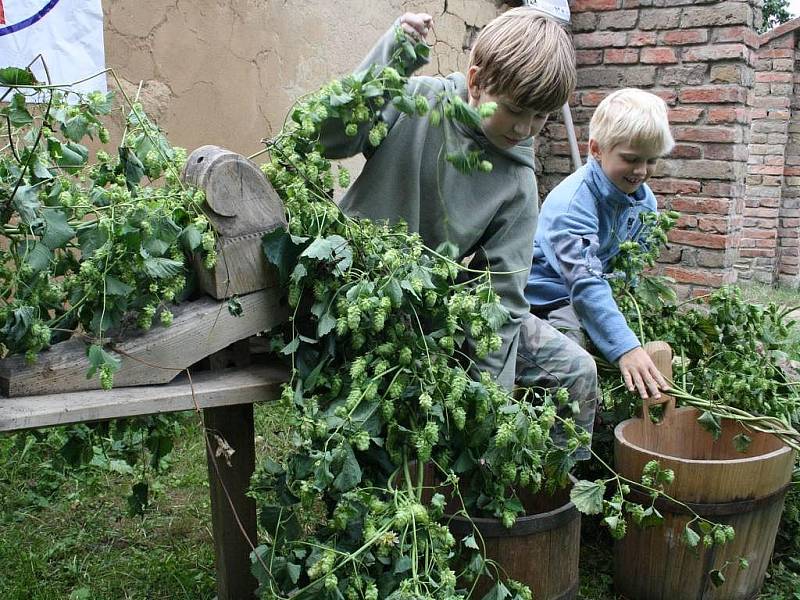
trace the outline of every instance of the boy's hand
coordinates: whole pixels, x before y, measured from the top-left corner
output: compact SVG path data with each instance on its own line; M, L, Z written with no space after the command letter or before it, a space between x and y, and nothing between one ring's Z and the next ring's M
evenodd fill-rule
M400 18L400 24L405 32L417 41L425 41L429 31L432 27L433 17L425 13L409 13L403 14Z
M668 389L669 385L655 365L650 357L642 347L638 347L622 355L619 361L619 366L626 386L629 391L637 391L643 399L648 397L657 399L661 397L660 390Z

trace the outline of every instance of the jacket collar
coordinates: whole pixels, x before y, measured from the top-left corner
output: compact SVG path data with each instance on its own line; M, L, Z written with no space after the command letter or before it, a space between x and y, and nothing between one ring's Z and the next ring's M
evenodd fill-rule
M599 164L593 157L589 157L586 165L587 173L586 181L595 197L626 206L634 206L644 201L646 197L645 185L641 184L632 194L628 195L617 187L608 177L604 172Z

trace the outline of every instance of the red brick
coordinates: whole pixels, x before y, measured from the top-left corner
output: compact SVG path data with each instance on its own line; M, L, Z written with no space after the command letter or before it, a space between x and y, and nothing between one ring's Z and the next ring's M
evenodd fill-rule
M767 257L775 257L775 251L768 249L744 248L740 248L739 253L740 257L744 258Z
M584 92L581 96L581 104L584 106L596 106L607 96L609 92L603 91L590 91Z
M654 193L661 194L690 194L700 192L701 185L699 181L665 178L651 179L648 183Z
M765 48L758 50L758 58L794 58L794 51L791 49L782 49Z
M580 67L581 65L585 66L601 64L603 60L603 50L576 50L576 62Z
M746 93L744 89L738 86L704 86L702 87L690 88L682 90L679 94L679 98L682 103L714 103L737 102L744 102L746 99Z
M735 26L716 29L714 35L716 42L743 42L749 46L754 47L758 46L758 36L751 27L743 26Z
M673 135L676 140L684 141L701 142L733 143L737 141L738 129L727 127L678 126L672 128Z
M681 212L711 214L728 215L730 211L730 200L717 198L695 197L688 197L678 196L672 200L672 208L677 211Z
M676 144L673 148L670 154L670 158L692 159L702 158L702 152L700 146L681 144Z
M717 44L715 45L699 46L685 49L683 53L683 60L686 62L703 62L724 60L737 59L747 59L749 54L748 49L744 44Z
M726 235L715 234L673 229L669 233L669 239L671 242L684 244L697 247L724 249L729 245L730 238Z
M708 29L688 29L686 30L677 30L662 32L659 37L661 43L669 45L679 45L701 43L707 42L708 38Z
M573 43L576 49L617 47L623 47L626 43L626 34L623 32L592 32L594 33L577 34L573 35Z
M769 82L792 83L793 79L793 73L789 72L757 72L755 75L755 82Z
M703 113L704 108L686 107L674 107L669 110L669 119L670 123L693 123L699 120Z
M619 8L619 0L572 0L570 3L570 7L571 11L576 12L601 11L614 10Z
M777 231L774 229L762 229L748 228L743 232L743 236L750 239L765 240L772 240L777 238Z
M707 122L710 124L725 123L731 123L740 122L741 111L731 107L722 107L718 108L709 108L707 116Z
M679 283L705 285L715 287L722 286L724 281L722 272L701 270L675 266L667 266L664 270L664 274L674 279Z
M781 165L750 165L748 168L748 173L754 174L775 175L780 175L784 173L784 167Z
M633 47L648 46L654 46L657 42L657 34L654 32L631 32L628 37L627 46Z
M609 64L633 64L639 61L639 49L626 49L608 49L604 51L604 63Z
M725 233L728 228L728 219L724 217L713 217L705 216L700 218L699 216L697 226L702 231L708 231L716 233Z
M677 62L677 57L674 49L666 47L659 47L655 48L643 48L641 51L641 62L644 64L671 64Z

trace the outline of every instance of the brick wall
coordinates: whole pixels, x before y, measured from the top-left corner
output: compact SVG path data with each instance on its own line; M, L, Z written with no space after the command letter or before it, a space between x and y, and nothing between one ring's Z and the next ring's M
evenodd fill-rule
M755 32L760 22L760 0L571 0L573 38L579 66L578 88L571 104L582 155L586 153L588 123L594 108L611 90L627 86L647 89L667 100L676 146L651 183L662 207L678 210L683 214L663 258L663 271L676 279L682 294L698 293L737 280L739 274L765 281L791 282L798 269L797 221L800 198L800 160L791 165L784 149L791 135L795 149L800 146L800 122L791 122L794 87L795 35L789 24L760 38ZM538 151L542 165L541 185L543 196L571 170L565 128L559 121L548 125Z

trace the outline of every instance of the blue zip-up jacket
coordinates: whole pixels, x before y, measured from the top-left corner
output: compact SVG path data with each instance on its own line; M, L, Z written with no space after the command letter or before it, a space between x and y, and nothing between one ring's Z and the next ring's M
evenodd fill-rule
M610 270L610 262L617 253L621 242L640 239L643 227L638 214L657 209L655 196L647 185L643 184L630 196L613 184L593 158L589 158L588 163L568 177L549 193L542 206L534 241L533 258L525 293L533 312L546 311L571 303L590 339L607 360L616 362L623 354L641 345L638 339L628 326L615 301L606 275Z

